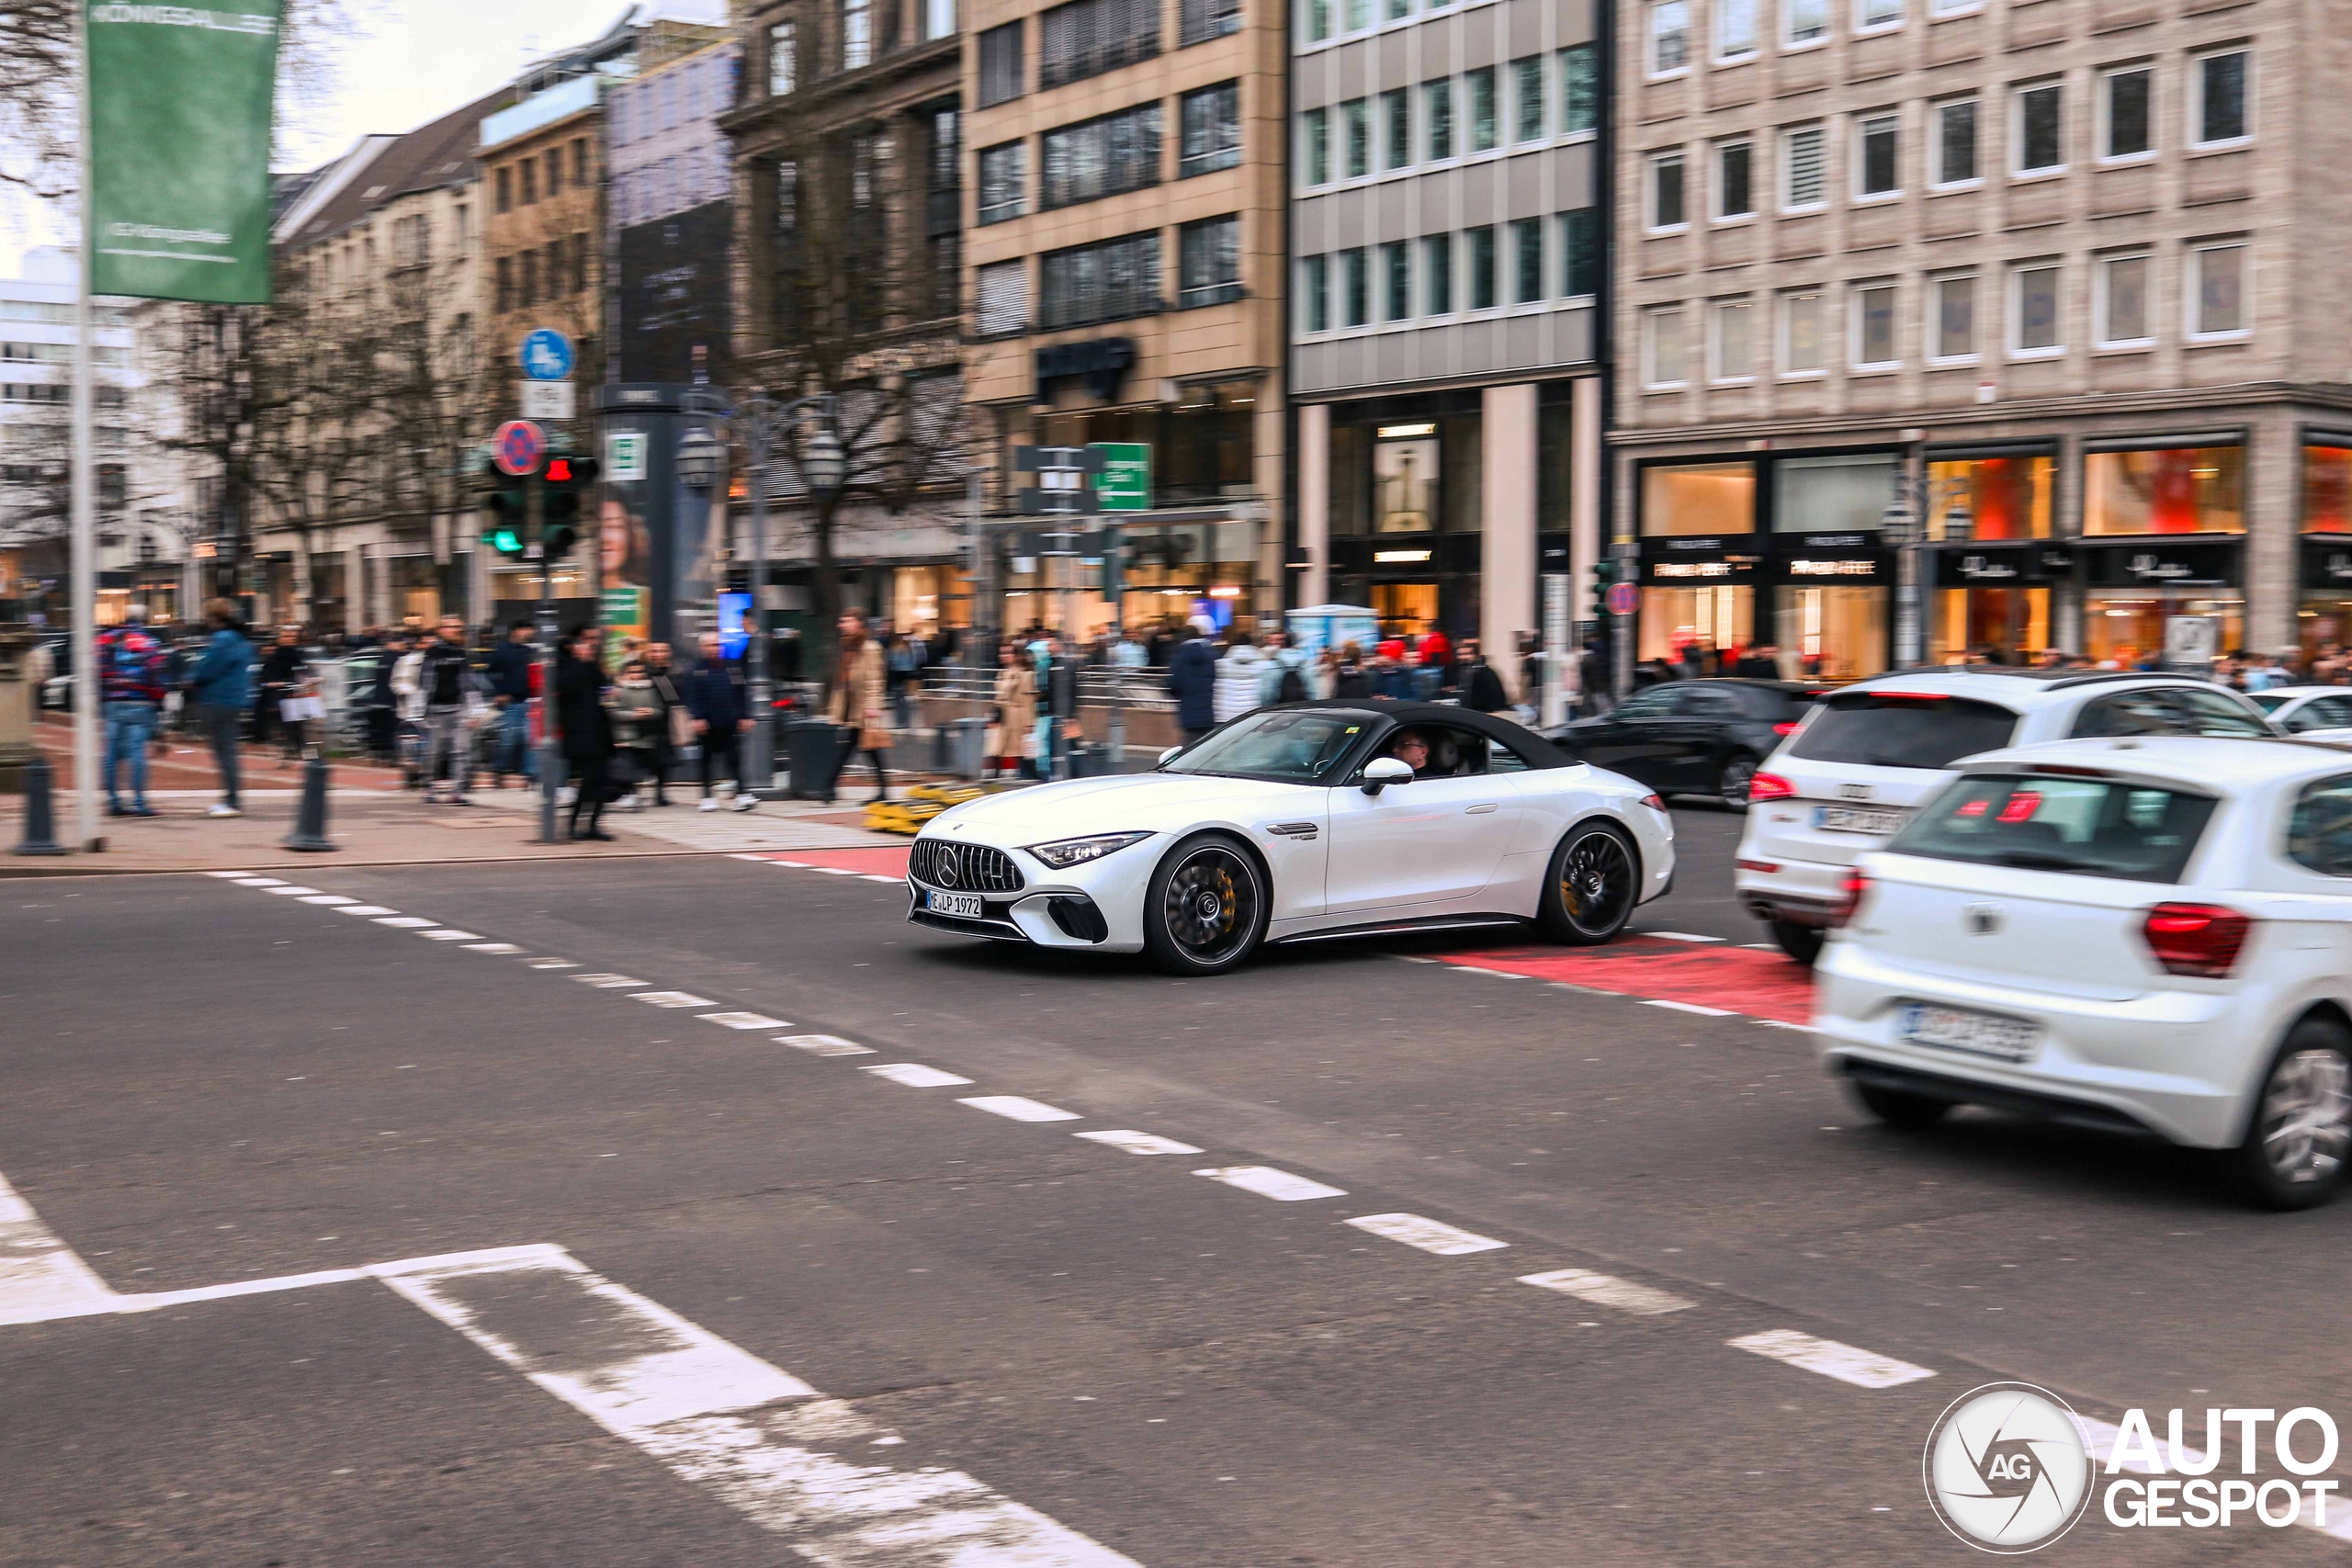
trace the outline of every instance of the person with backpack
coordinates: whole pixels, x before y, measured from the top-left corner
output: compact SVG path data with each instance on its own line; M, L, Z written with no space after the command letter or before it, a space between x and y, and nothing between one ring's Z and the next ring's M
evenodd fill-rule
M188 699L196 710L198 725L209 742L220 775L223 798L210 808L208 815L218 818L241 817L238 744L241 718L252 699L252 644L240 633L236 609L231 601L218 597L206 604L206 622L212 629L205 650L189 674Z
M1265 634L1265 661L1259 673L1258 705L1306 701L1314 694L1311 679L1311 662L1307 652L1291 644L1285 633L1277 629Z
M166 655L161 644L147 629L145 605L133 604L126 607L126 622L98 636L95 649L106 734L105 773L109 816L157 816L147 801L148 749L165 693ZM118 791L119 765L128 761L134 805L126 810Z

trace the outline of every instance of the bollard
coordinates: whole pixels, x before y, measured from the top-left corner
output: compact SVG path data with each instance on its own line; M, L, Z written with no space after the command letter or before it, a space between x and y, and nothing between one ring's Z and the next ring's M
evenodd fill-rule
M281 841L285 848L299 852L329 852L340 848L326 837L328 769L317 747L310 748L305 765L302 795L296 826L292 833Z
M46 757L37 752L24 767L24 821L21 840L11 852L22 856L61 856L69 852L55 841L52 816L52 769Z

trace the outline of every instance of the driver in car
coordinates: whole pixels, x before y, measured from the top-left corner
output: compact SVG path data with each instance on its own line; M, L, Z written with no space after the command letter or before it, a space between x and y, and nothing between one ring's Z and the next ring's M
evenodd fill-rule
M1385 754L1405 761L1413 769L1417 776L1425 775L1430 761L1430 747L1428 739L1418 730L1407 728L1399 731L1387 744Z

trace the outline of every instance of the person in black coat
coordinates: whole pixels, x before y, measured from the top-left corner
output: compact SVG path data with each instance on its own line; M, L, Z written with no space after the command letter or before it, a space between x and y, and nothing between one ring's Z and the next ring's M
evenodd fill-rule
M582 629L560 652L556 678L556 709L563 754L577 783L577 793L571 809L569 830L571 839L611 841L612 836L601 830L600 820L606 798L613 738L609 716L603 702L605 674L597 660L601 633L594 626ZM589 817L585 831L581 826L583 808Z
M1184 636L1170 657L1166 688L1176 700L1178 723L1188 745L1215 727L1215 691L1218 653L1213 644L1199 635Z
M1456 667L1459 672L1461 705L1469 710L1490 714L1508 710L1512 705L1501 677L1483 658L1476 640L1464 643L1462 658Z

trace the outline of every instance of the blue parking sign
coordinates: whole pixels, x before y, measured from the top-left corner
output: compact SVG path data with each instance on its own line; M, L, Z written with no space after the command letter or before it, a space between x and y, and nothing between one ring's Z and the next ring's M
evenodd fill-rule
M520 350L521 367L527 378L537 380L563 380L571 375L575 357L573 346L567 335L553 329L540 328L530 332L523 340Z

